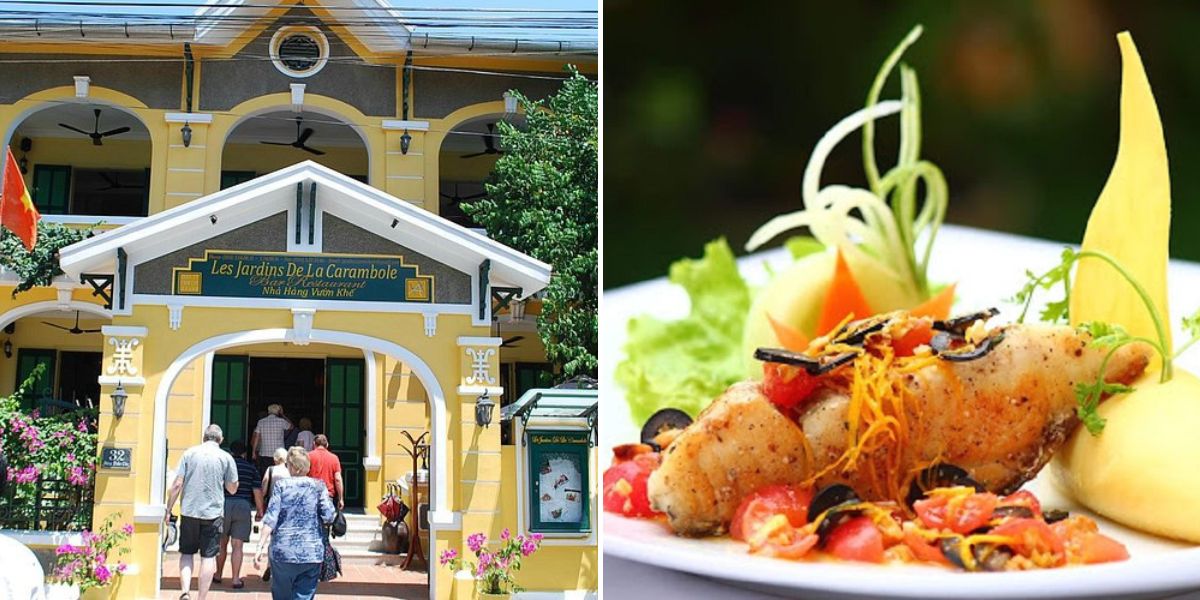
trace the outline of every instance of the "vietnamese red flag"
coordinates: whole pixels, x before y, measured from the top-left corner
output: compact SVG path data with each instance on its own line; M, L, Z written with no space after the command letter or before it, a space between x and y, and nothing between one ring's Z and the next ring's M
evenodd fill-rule
M22 175L10 148L6 148L7 154L4 170L2 195L0 195L0 223L20 238L28 250L32 251L36 243L38 221L40 216L25 185Z

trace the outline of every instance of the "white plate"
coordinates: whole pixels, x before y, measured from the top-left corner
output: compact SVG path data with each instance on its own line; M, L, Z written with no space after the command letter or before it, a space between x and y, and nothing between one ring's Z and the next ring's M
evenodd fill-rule
M786 561L747 555L744 545L724 539L699 540L677 537L663 524L604 513L602 520L604 553L628 560L717 579L751 588L808 598L839 597L946 598L1059 598L1156 597L1200 589L1200 547L1143 534L1100 517L1059 494L1045 473L1025 487L1034 491L1048 508L1064 508L1096 519L1102 531L1126 544L1132 557L1122 563L1015 573L958 573L934 567ZM947 225L939 235L931 277L936 281L959 281L957 312L998 305L1004 312L1000 319L1011 317L1014 308L1001 302L1022 286L1024 269L1045 270L1057 262L1061 244ZM614 366L624 358L625 324L631 316L647 313L666 318L676 318L687 313L688 304L685 292L661 279L605 292L601 318L602 388L601 449L636 440L641 425L632 422L621 388L613 379ZM1180 318L1200 306L1200 264L1171 261L1170 298L1176 329ZM790 260L777 251L741 260L742 271L753 281L764 280L763 260L784 266ZM1200 372L1200 349L1183 356L1176 364L1193 372ZM1162 507L1186 515L1196 507ZM621 574L606 568L605 579L620 578Z

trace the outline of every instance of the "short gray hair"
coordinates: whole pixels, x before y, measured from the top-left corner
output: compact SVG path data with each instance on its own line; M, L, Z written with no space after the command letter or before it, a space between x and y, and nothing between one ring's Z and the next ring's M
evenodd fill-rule
M274 462L277 464L283 464L288 455L288 451L281 447L276 449L273 455Z
M279 416L282 412L282 406L278 404L272 404L267 407L268 414Z
M292 476L305 476L309 475L311 463L307 453L302 447L294 446L287 451L286 463L289 471Z
M209 425L205 430L203 436L203 441L213 441L219 443L223 442L223 433L221 427L215 423Z

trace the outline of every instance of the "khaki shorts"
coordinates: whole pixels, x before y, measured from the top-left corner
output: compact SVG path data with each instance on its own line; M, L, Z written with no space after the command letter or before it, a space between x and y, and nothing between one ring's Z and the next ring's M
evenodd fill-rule
M238 539L244 542L249 541L252 527L252 508L251 503L243 498L227 497L225 501L223 523L223 533L234 539Z

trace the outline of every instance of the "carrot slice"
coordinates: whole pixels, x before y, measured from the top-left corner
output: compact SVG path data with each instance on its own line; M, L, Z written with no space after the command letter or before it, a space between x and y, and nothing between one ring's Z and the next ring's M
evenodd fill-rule
M808 337L800 330L789 326L776 320L769 313L766 315L778 341L785 349L797 352L802 352L807 349L810 341Z
M849 315L858 319L867 317L875 313L870 308L844 258L840 247L836 261L835 272L826 296L816 331L817 335L823 335L828 333Z
M956 286L956 282L946 286L942 291L926 300L925 302L918 306L910 309L909 313L913 316L923 317L926 316L936 319L946 319L949 315L955 296Z

